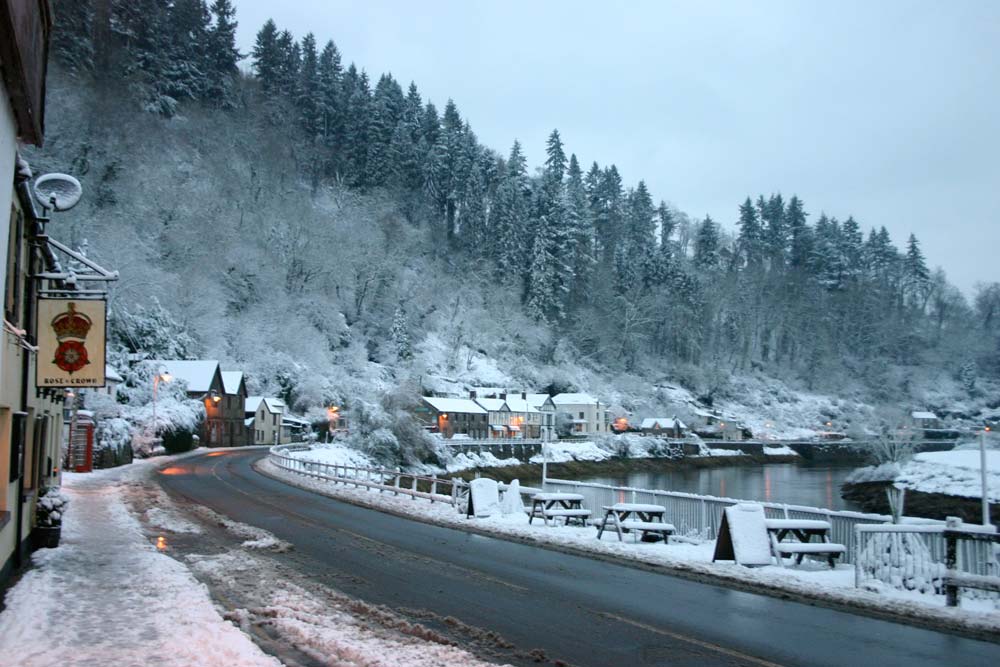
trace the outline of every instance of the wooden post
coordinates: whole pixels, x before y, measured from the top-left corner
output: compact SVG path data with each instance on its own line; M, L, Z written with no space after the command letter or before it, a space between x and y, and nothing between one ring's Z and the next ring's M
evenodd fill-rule
M945 561L946 573L946 577L957 570L957 562L958 558L957 549L957 544L958 540L956 530L962 522L958 517L946 517L946 529L943 533L946 543L946 557ZM957 607L960 602L960 594L959 587L950 581L945 587L946 597L946 604L950 607Z
M435 496L437 492L437 478L435 477L432 482L431 487L431 495L430 499L432 503L435 501Z
M417 478L415 474L412 478L411 490L412 490L411 500L416 498L417 486Z
M400 481L401 477L400 471L397 467L394 482L394 486L395 488L394 495L399 496Z

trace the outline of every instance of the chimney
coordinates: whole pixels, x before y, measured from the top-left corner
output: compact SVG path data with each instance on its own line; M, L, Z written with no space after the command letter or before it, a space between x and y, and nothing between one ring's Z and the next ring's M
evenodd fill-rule
M470 399L475 400L477 397L477 392L474 390L470 390L469 395L470 395Z
M502 400L506 400L507 396L507 394L505 393L501 393L500 392L499 397Z
M521 395L522 400L526 401L527 396L527 392L522 390Z

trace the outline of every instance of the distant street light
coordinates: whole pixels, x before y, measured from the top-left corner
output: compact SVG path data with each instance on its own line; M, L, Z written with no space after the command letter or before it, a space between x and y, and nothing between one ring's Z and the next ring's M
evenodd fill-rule
M985 444L986 434L992 429L986 425L980 433L980 448L981 470L982 498L982 524L985 526L991 525L990 517L988 491L987 470L987 462Z

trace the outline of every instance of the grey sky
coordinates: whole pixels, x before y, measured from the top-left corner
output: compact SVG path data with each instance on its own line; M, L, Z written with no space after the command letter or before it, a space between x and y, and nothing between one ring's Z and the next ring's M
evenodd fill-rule
M520 140L533 167L541 163L547 133L558 127L568 151L575 152L583 163L616 164L628 186L644 178L653 193L697 219L707 214L732 229L742 198L778 191L801 196L814 221L822 211L842 219L852 214L865 227L885 225L901 248L910 232L916 233L932 266L941 265L955 284L969 293L974 282L1000 279L1000 2L751 2L729 3L453 1L236 0L241 50L249 53L257 30L268 17L299 38L311 30L321 45L332 38L345 57L374 76L389 70L405 86L412 80L440 109L451 96L482 142L505 154L515 138Z

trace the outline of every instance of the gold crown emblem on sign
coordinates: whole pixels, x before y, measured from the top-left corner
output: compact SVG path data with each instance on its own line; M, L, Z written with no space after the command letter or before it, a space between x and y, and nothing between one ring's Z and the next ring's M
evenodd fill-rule
M85 339L92 325L92 320L85 315L76 312L74 303L70 302L67 307L67 311L53 318L51 326L55 333L58 341L71 338L80 339Z

